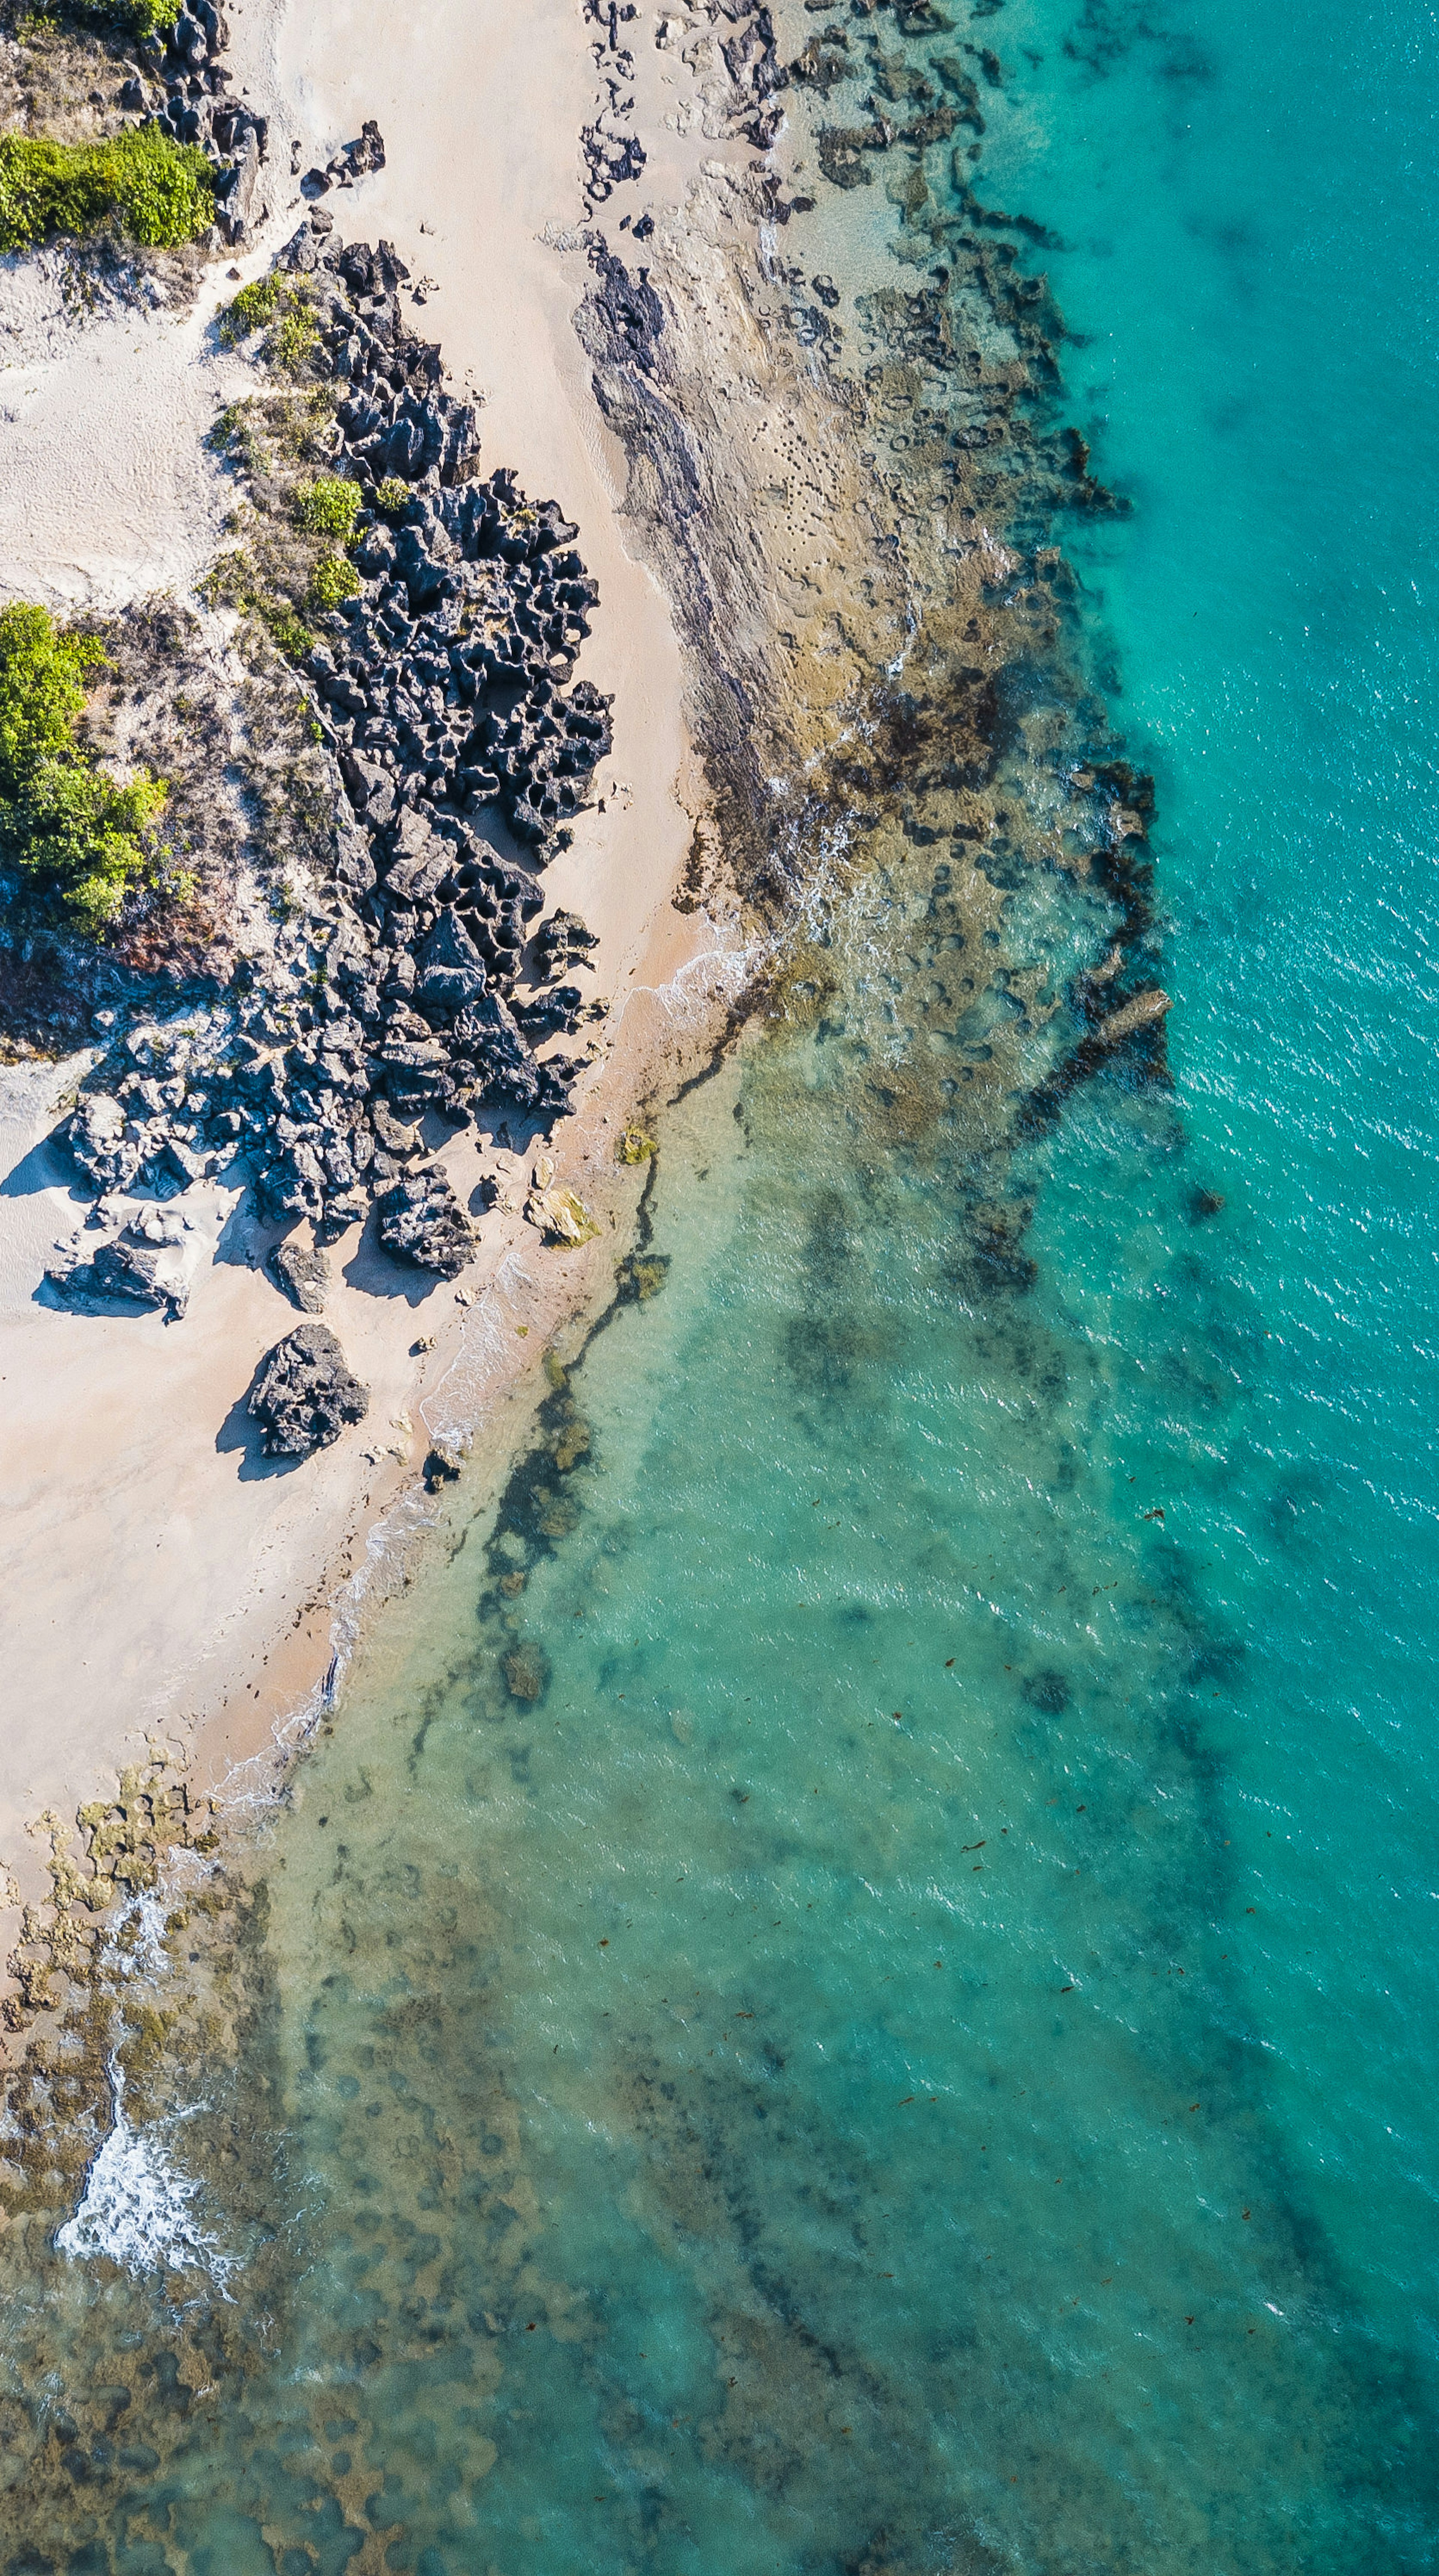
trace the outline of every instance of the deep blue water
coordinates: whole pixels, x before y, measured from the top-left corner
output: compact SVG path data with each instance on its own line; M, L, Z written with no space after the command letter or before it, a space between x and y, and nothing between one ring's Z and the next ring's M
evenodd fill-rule
M1342 2576L1435 2564L1436 1859L1432 975L1435 213L1430 17L1130 11L1010 0L969 32L1002 59L975 188L1059 237L1037 252L1068 322L1067 409L1133 513L1065 529L1113 719L1136 766L1154 768L1172 1090L1102 1074L1021 1157L1033 1276L977 1269L958 1139L899 1133L870 1076L907 1044L902 978L877 999L877 952L924 976L932 923L918 876L838 919L825 1016L768 1026L664 1119L639 1285L556 1392L510 1488L389 1615L267 1863L270 1999L251 2056L280 2112L292 2233L252 2270L274 2308L254 2378L195 2396L176 2449L135 2475L125 2568L459 2576L595 2570ZM134 2330L123 2291L54 2267L46 2290L82 2357Z

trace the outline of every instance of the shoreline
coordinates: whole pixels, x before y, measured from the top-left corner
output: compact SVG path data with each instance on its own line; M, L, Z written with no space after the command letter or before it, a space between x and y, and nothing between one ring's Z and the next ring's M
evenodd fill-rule
M675 1066L675 1012L696 1033L729 1011L736 951L702 912L672 910L704 797L684 730L679 648L659 586L622 539L614 445L600 425L571 317L580 277L543 235L573 234L580 133L595 87L578 12L553 0L521 33L494 8L472 21L441 5L429 15L434 54L452 63L448 135L438 133L431 48L414 43L404 63L388 60L379 10L351 11L353 41L290 14L236 12L243 67L268 107L299 100L294 122L319 160L367 116L378 116L389 148L386 170L331 201L349 237L391 237L418 280L451 377L485 394L479 427L484 470L511 463L530 492L552 491L579 522L586 561L601 587L583 674L614 695L615 740L569 848L546 868L546 904L579 907L599 938L586 988L611 1001L600 1064L585 1074L552 1143L560 1183L580 1187L603 1231L578 1253L548 1246L522 1215L530 1159L460 1135L441 1157L463 1201L482 1171L499 1176L503 1202L480 1221L476 1258L456 1283L393 1266L352 1233L339 1245L328 1318L372 1398L368 1421L293 1471L260 1459L238 1405L260 1355L300 1320L258 1266L282 1227L259 1220L249 1197L208 1182L186 1196L209 1261L173 1334L158 1314L78 1316L33 1298L51 1243L76 1223L66 1156L44 1142L87 1057L0 1071L0 1116L8 1129L0 1280L0 1383L6 1387L11 1758L0 1794L0 1851L27 1901L46 1891L40 1814L69 1815L122 1767L162 1745L201 1792L262 1761L317 1697L333 1655L333 1617L352 1617L385 1528L432 1518L415 1475L430 1440L476 1442L476 1474L504 1462L554 1330L605 1292L644 1178L615 1161L613 1140ZM485 85L512 150L462 153L470 99ZM259 275L304 210L294 185L241 262ZM37 566L9 558L0 505L0 573L8 590L34 589ZM100 353L82 325L58 363L89 365ZM113 568L88 574L91 597L114 597ZM194 334L185 379L215 367ZM71 574L47 587L79 605ZM81 1639L81 1653L55 1653L59 1635ZM347 68L330 87L322 56Z
M367 1604L372 1559L411 1511L423 1435L453 1444L484 1424L470 1481L504 1464L551 1332L598 1298L637 1188L605 1140L682 1065L665 997L681 991L695 1042L728 1022L752 957L740 922L786 922L782 957L759 978L823 996L828 909L899 880L916 847L950 847L940 899L956 946L1000 947L1005 894L978 856L998 835L1003 864L1098 880L1107 896L1136 880L1125 836L1144 832L1117 771L1073 766L1067 814L999 808L1004 771L989 736L992 678L1026 646L1063 655L1066 611L1046 572L992 532L1049 467L1043 446L994 456L995 472L950 465L935 431L886 443L950 366L932 291L899 293L889 246L864 242L846 284L860 328L805 305L786 255L781 177L816 146L799 117L782 161L763 48L740 79L717 19L632 59L614 23L551 0L519 30L495 6L462 21L456 0L433 0L403 60L387 53L377 0L348 0L343 27L264 15L266 97L301 102L302 157L322 160L369 115L384 129L387 166L334 204L348 238L393 239L457 392L481 400L481 455L573 515L601 594L583 676L615 695L615 737L571 846L546 867L546 904L579 905L600 936L592 989L610 999L609 1054L555 1134L557 1178L588 1193L604 1230L581 1252L554 1251L524 1222L525 1158L458 1138L442 1157L462 1198L483 1174L502 1186L459 1290L344 1245L346 1281L328 1315L373 1399L370 1422L291 1476L211 1466L213 1393L198 1392L177 1428L192 1488L140 1499L118 1531L110 1490L137 1492L133 1462L84 1439L90 1523L78 1533L73 1486L32 1541L65 1523L66 1599L48 1608L43 1565L17 1568L32 1673L48 1677L51 1701L28 1721L50 1768L0 1804L0 1851L39 1893L42 1865L22 1834L39 1807L72 1809L103 1766L164 1736L206 1789L248 1764L275 1767ZM1113 987L1120 947L1076 994L1079 1026L1099 1030L1075 1051L1037 967L1020 961L964 1070L970 1208L986 1260L1019 1265L1027 1208L1006 1198L1002 1170L1022 1103L1043 1102L1122 1037L1161 1045L1165 996ZM204 1276L173 1347L226 1368L226 1404L296 1318L254 1270L280 1228L229 1213L224 1258ZM82 1428L112 1415L122 1353L165 1342L166 1363L129 1374L132 1410L175 1399L164 1324L46 1316L29 1445L51 1464L58 1323L84 1342L59 1404ZM608 50L644 101L634 120L656 151L644 198L645 261L592 219L576 221L581 149ZM994 333L973 391L982 417L1010 418L1045 330L986 242L966 241L975 286L994 307ZM98 1590L123 1654L102 1711L77 1713L47 1647L47 1626L79 1626ZM887 1114L899 1139L938 1109L939 1062L918 1060ZM243 268L258 275L304 210L297 188ZM0 1331L0 1378L38 1316L16 1300ZM472 149L474 95L484 94L511 151ZM949 728L940 757L918 771L911 713ZM1136 899L1118 936L1140 972L1149 913ZM431 55L438 34L453 78L437 100ZM888 153L897 135L880 120L857 146ZM179 1520L187 1550L165 1565L165 1531ZM156 1482L174 1469L163 1439L152 1443Z

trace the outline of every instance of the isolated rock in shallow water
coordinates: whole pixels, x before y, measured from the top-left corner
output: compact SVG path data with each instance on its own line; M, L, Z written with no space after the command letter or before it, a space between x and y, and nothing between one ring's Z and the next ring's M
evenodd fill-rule
M302 1311L313 1315L322 1312L331 1281L330 1262L320 1249L294 1241L285 1241L276 1245L269 1255L267 1265L276 1283Z
M268 1456L304 1456L335 1441L346 1424L362 1421L368 1411L369 1391L352 1375L335 1334L322 1323L307 1323L275 1346L267 1356L249 1403L249 1411L264 1427L263 1449Z
M404 1177L378 1201L379 1239L387 1252L448 1277L455 1277L468 1263L474 1251L474 1232L440 1165L431 1165Z
M1095 1043L1106 1048L1118 1045L1123 1039L1141 1029L1159 1024L1172 1007L1171 998L1160 988L1150 988L1140 992L1101 1022L1095 1033Z

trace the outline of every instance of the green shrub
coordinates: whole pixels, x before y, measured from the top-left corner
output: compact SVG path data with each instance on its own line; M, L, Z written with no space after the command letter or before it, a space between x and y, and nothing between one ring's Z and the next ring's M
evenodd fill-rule
M319 341L319 320L294 280L282 272L274 271L244 287L217 319L221 345L232 348L266 325L272 326L262 354L267 361L285 373L300 375Z
M24 250L56 236L87 238L111 223L138 244L169 249L204 232L214 220L213 175L210 163L197 147L178 145L155 127L132 129L96 143L66 145L44 137L0 136L0 253Z
M289 281L278 270L243 287L218 318L218 332L223 345L232 348L271 320L289 287Z
M297 614L283 602L271 601L258 604L258 611L279 650L292 662L302 661L313 648L314 638Z
M317 477L296 495L296 514L301 526L312 534L336 539L346 546L354 534L354 525L362 500L361 487L354 481L324 474Z
M311 605L317 612L336 608L343 600L355 596L362 587L355 569L344 555L331 550L319 558L311 577L308 596Z
M150 869L147 838L167 798L166 783L148 776L118 786L84 753L75 731L85 701L84 678L106 660L98 642L58 631L43 606L17 602L0 611L0 852L42 896L55 900L81 926L95 933L116 915L128 889Z
M170 29L179 15L181 0L66 0L65 14L80 21L120 28L140 40L152 34Z
M296 299L287 302L266 344L265 355L276 369L293 376L300 374L320 341L317 317L305 303Z
M376 489L376 507L385 514L396 514L407 506L413 497L412 487L402 478L392 476L384 479Z

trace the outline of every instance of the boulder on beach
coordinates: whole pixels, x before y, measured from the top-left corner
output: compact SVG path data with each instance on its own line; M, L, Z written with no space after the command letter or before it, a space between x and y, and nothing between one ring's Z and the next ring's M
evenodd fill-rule
M379 1239L386 1252L449 1278L457 1276L473 1257L475 1233L441 1166L432 1164L402 1177L378 1202Z
M368 1411L369 1393L349 1369L336 1335L323 1323L306 1323L269 1351L249 1400L249 1413L263 1425L265 1455L305 1457L335 1441L345 1425L361 1421Z
M97 1191L126 1190L137 1175L144 1157L144 1147L133 1128L127 1134L127 1114L120 1101L102 1091L83 1095L67 1125L65 1136L77 1166Z
M276 1283L298 1308L310 1315L322 1313L331 1280L331 1267L326 1255L317 1247L291 1239L275 1245L268 1256L267 1267Z
M153 1207L134 1214L117 1235L99 1244L88 1261L71 1251L47 1270L47 1277L67 1302L83 1310L95 1300L126 1299L147 1306L163 1306L168 1321L179 1321L187 1311L192 1275L199 1256L199 1239L188 1221L175 1210Z

